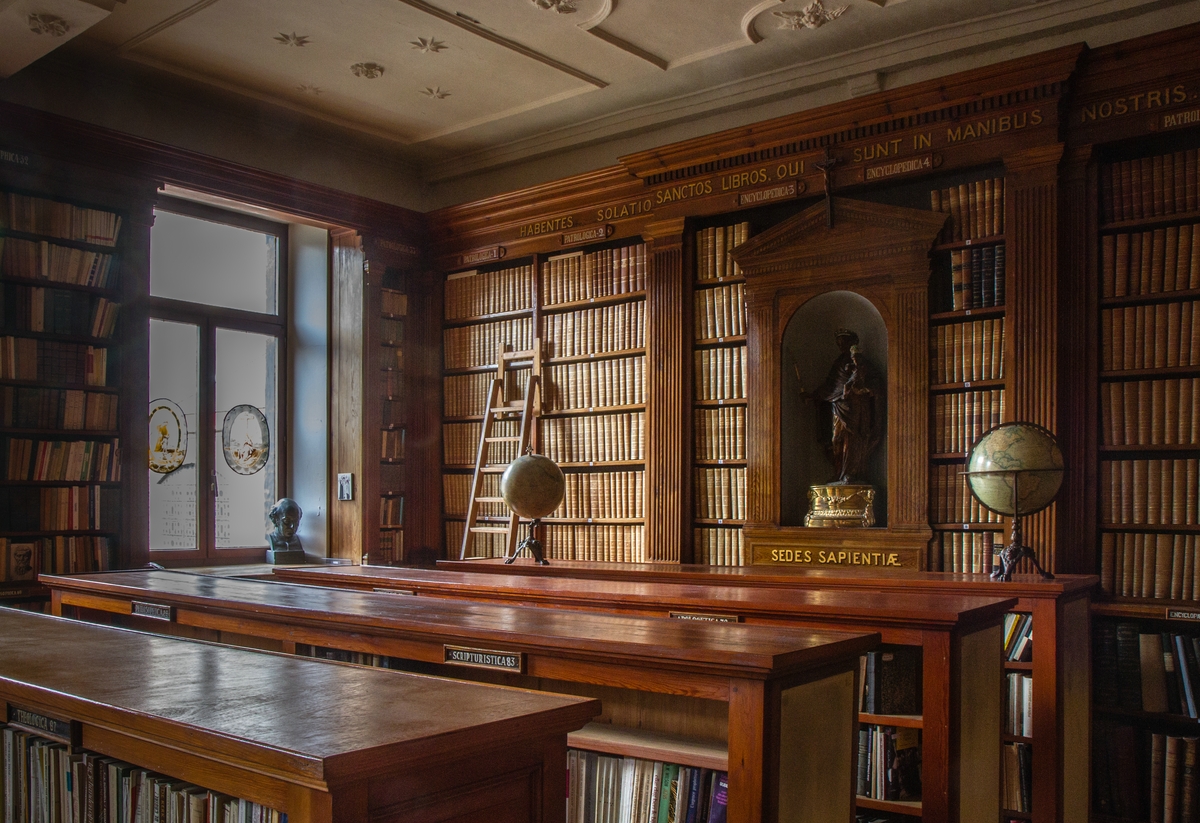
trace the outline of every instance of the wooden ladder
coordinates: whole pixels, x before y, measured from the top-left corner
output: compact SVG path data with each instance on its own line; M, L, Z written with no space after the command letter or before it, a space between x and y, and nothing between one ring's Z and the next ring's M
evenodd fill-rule
M541 412L541 340L534 338L532 350L507 351L507 346L501 343L496 360L496 374L488 391L459 560L469 558L475 534L506 534L505 558L512 557L516 547L519 519L515 512L510 513L507 525L478 525L479 504L504 504L503 497L481 496L484 475L501 475L508 466L502 465L488 465L488 456L492 443L517 443L516 456L523 455L530 444L533 422ZM531 369L528 383L523 399L506 403L506 389L512 367L528 365ZM498 419L510 420L519 419L519 434L515 436L493 436L493 426Z

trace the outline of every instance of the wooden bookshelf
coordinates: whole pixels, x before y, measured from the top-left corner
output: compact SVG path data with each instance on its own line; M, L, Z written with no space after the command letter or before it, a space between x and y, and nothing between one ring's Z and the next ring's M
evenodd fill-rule
M750 237L750 223L742 222L696 229L695 238L693 292L693 466L693 513L692 558L695 563L736 567L748 563L741 528L746 516L746 383L745 379L746 329L745 279L731 255L734 249Z
M428 678L242 649L0 610L0 702L13 731L28 733L42 719L61 720L65 736L51 732L52 744L93 769L99 758L114 758L118 769L133 768L135 782L144 769L152 780L182 789L188 783L218 793L202 805L235 799L260 805L253 819L277 819L280 812L295 823L367 820L418 809L422 820L447 821L505 812L505 819L562 822L565 802L566 737L600 711L599 701ZM344 694L357 694L354 717L345 714ZM80 795L92 780L78 782ZM186 710L177 700L187 691ZM265 808L277 816L259 818Z
M390 664L455 678L472 678L601 698L605 710L599 721L698 740L722 740L729 768L728 819L732 823L849 819L852 808L852 770L859 656L878 645L878 633L670 621L567 610L472 603L161 571L135 571L43 579L52 588L54 611L101 618L154 631L265 645L281 651L295 651L300 644L388 658ZM521 660L520 675L445 664L447 646L499 652ZM170 621L155 621L131 616L134 600L172 609ZM690 743L671 756L686 763L695 745Z

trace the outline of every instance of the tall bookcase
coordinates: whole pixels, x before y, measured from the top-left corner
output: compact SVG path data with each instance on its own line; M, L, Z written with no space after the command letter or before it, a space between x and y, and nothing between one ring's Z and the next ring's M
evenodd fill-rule
M695 563L734 566L748 563L741 533L746 514L746 405L745 376L746 334L745 279L729 254L749 237L749 222L699 228L695 235L694 338L694 536L693 549Z
M969 448L982 433L1005 419L1005 291L1004 178L990 175L930 191L931 209L951 215L935 249L930 299L930 416L930 520L934 532L926 567L932 571L983 572L986 537L1000 528L1000 517L981 506L970 494L963 475Z
M4 466L0 483L0 596L5 602L33 601L42 592L35 582L38 572L72 573L107 569L115 565L122 518L121 439L120 364L113 341L119 321L121 269L128 233L121 233L125 214L119 209L37 190L26 179L0 177L0 428Z
M380 374L379 460L378 485L379 507L379 533L377 555L370 560L377 563L388 564L405 560L404 542L405 468L408 425L405 412L410 401L405 357L408 316L408 285L405 273L393 267L385 267L382 276L378 308L380 316L377 357Z
M1193 819L1200 798L1194 740L1200 684L1199 584L1200 520L1197 513L1200 482L1200 331L1193 316L1200 300L1200 140L1194 132L1171 143L1121 152L1119 148L1098 166L1094 288L1098 333L1097 510L1100 526L1099 567L1107 601L1095 605L1094 651L1093 812L1106 819Z

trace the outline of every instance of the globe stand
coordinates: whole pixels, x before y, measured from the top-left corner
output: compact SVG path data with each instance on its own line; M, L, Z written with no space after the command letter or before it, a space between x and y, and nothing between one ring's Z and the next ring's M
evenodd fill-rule
M1044 581L1053 580L1055 575L1044 570L1041 565L1034 550L1023 542L1019 515L1014 513L1009 544L1000 551L1000 566L994 569L990 575L993 580L1004 582L1011 582L1013 571L1022 559L1029 559Z
M549 562L545 559L542 544L536 538L534 532L535 528L540 522L540 518L536 518L528 522L528 532L526 537L516 548L513 554L505 559L505 564L512 564L515 560L524 550L528 549L533 560L540 565L549 565Z

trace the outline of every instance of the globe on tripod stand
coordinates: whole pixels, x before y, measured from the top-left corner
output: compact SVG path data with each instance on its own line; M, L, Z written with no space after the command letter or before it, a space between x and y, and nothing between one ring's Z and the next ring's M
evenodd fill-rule
M1013 517L1009 544L1001 554L1001 565L992 572L993 580L1010 581L1013 570L1020 560L1029 558L1044 579L1053 579L1053 575L1042 568L1033 549L1023 542L1021 530L1021 517L1038 512L1050 505L1060 489L1064 472L1063 456L1052 433L1037 424L1025 422L1011 422L996 426L984 433L972 447L969 453L966 475L971 493L985 507L999 514Z
M511 463L501 476L500 485L501 496L512 511L529 521L527 536L505 562L512 563L523 550L528 549L535 562L548 566L541 543L534 537L534 530L541 518L550 514L559 506L565 496L565 477L555 462L544 456L530 452L519 457Z

